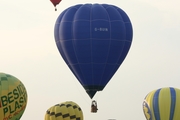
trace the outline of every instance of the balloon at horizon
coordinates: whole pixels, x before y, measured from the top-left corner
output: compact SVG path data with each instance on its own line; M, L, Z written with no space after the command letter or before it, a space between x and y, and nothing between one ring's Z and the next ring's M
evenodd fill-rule
M21 81L15 77L9 74L4 73L0 73L0 120L20 120L20 119L24 112L27 104L27 92L25 87Z
M82 110L78 104L72 101L65 101L67 102L63 102L55 105L49 108L46 112L45 117L44 119L47 120L83 120L84 118L83 119L83 114Z
M77 79L84 88L91 99L93 98L97 91L102 91L108 83L120 66L124 60L131 46L133 34L132 24L127 14L120 8L114 5L106 4L77 4L66 9L60 14L56 21L54 30L54 34L57 47L63 59Z
M166 88L162 88L155 90L154 90L147 94L147 95L144 100L143 104L143 108L144 114L147 120L180 120L180 113L179 115L180 107L180 89L171 87L164 87Z

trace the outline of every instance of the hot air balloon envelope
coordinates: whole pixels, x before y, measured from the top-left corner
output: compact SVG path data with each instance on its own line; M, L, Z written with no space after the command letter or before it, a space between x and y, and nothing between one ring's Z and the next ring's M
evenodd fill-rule
M54 6L55 7L55 11L57 11L56 5L57 5L62 1L60 0L50 0Z
M143 108L144 114L147 120L180 120L180 113L179 115L180 107L180 89L175 88L171 87L164 87L166 88L161 88L153 91L148 94L145 98L143 104Z
M54 6L55 6L61 2L61 0L50 0Z
M20 80L13 76L5 73L0 73L0 120L20 120L21 117L24 112L25 109L27 104L27 94L26 89L22 82Z
M76 102L69 101L65 101L67 102L63 102L59 104L57 104L53 106L48 109L45 115L45 120L83 120L83 113L81 109L78 104L74 103Z
M84 88L90 97L91 99L95 94L96 92L104 89L104 88L117 70L124 60L130 48L132 40L133 32L131 23L129 18L125 12L121 9L116 6L112 5L104 4L79 4L68 8L61 13L57 19L54 30L54 34L56 43L59 51L64 60L73 73Z

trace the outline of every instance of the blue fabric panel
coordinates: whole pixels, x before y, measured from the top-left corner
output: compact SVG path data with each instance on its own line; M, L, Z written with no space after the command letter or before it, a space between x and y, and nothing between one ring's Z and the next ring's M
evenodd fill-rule
M156 120L160 120L159 107L159 93L161 89L159 89L155 92L154 96L153 101L154 115L156 119Z
M170 112L170 116L169 120L173 120L175 108L176 98L176 93L175 89L170 87L171 99L171 105Z

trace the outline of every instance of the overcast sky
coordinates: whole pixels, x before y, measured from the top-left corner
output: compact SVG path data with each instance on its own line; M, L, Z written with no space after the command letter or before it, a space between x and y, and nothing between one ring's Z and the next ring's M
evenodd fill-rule
M109 119L124 120L145 120L142 108L142 103L146 95L151 91L158 88L170 86L180 88L180 73L179 75L180 67L180 1L178 0L98 0L63 0L57 7L58 11L56 13L53 6L49 0L14 0L10 1L6 0L0 0L0 67L0 72L8 73L20 79L26 87L28 94L28 103L21 120L43 120L46 110L53 105L66 101L74 101L82 108L84 115L84 120L105 120ZM54 25L57 18L63 10L73 5L80 4L91 3L105 3L115 5L124 10L128 15L132 23L134 33L132 45L128 54L123 63L109 83L102 92L98 92L95 97L98 103L99 111L95 114L90 113L90 108L91 100L85 91L69 69L61 57L56 46L54 38Z

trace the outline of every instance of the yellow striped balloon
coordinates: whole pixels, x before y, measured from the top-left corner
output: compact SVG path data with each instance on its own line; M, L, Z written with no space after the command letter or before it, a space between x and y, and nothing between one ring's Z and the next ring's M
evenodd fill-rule
M144 114L147 120L180 120L180 89L175 88L171 87L164 87L166 88L161 88L150 92L145 98L143 104L143 108Z
M15 77L9 74L4 73L0 73L0 120L20 120L21 117L24 112L25 109L27 104L27 92L25 87L21 81Z
M81 109L78 104L74 103L76 102L69 101L64 102L59 104L57 104L49 108L46 112L45 116L45 120L83 120L83 113Z

